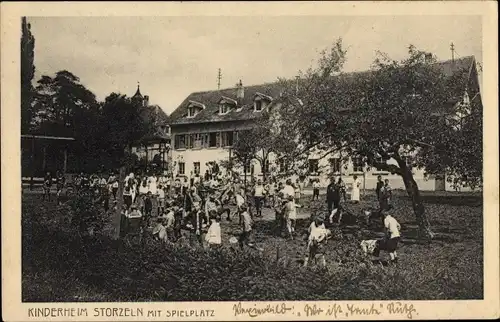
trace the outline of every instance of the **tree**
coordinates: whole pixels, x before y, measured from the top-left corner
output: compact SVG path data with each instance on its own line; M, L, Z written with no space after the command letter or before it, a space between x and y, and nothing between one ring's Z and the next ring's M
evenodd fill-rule
M132 102L130 98L116 93L112 93L107 96L100 112L99 121L96 127L98 129L90 140L87 149L94 150L97 154L106 157L111 168L120 168L119 181L120 182L118 194L121 195L123 191L123 187L126 171L131 168L136 164L136 156L131 151L132 146L136 143L140 142L141 138L150 131L153 124L143 117L143 107L138 106ZM113 221L114 229L113 238L119 238L120 230L121 212L123 200L119 197L118 207Z
M35 97L35 104L37 112L37 130L55 135L67 135L74 136L76 127L86 122L87 112L96 110L98 105L94 94L80 83L80 79L69 71L64 70L56 73L55 77L43 76L38 80L37 93Z
M233 153L231 166L240 164L244 170L244 183L246 186L247 180L247 173L246 169L254 158L257 152L256 147L254 141L254 134L252 130L247 130L238 132L238 137L233 147L232 153Z
M358 158L369 166L400 175L412 202L413 209L423 236L432 237L432 232L425 211L419 189L412 172L413 167L424 168L434 173L442 171L462 171L461 166L450 160L440 167L436 167L437 161L441 162L463 142L450 136L450 128L444 120L454 108L457 98L464 94L464 70L457 70L452 77L446 77L434 58L428 53L409 47L409 57L399 62L389 59L386 55L379 53L379 57L375 60L373 70L369 72L349 74L341 73L346 54L339 39L329 52L323 53L316 68L308 70L302 77L299 104L294 98L293 90L284 91L285 105L281 114L284 119L282 132L289 134L293 133L299 138L298 153L307 154L320 150L323 156L340 151L349 159ZM478 164L477 158L473 158L471 163Z
M30 30L31 26L26 21L26 17L22 17L21 55L21 133L28 133L31 129L31 124L34 112L33 109L33 102L34 88L32 82L35 73L34 58L34 53L35 39Z

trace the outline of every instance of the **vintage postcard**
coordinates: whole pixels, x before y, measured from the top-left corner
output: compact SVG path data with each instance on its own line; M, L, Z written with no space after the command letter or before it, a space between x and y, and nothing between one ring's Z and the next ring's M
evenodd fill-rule
M1 3L2 271L2 318L8 321L140 321L389 320L499 318L498 71L497 3L492 1L390 2L186 2Z

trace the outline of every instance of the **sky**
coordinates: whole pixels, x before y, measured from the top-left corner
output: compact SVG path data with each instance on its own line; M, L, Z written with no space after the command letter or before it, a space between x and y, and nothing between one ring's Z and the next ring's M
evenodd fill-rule
M273 82L279 77L293 78L298 72L314 65L319 56L319 52L331 46L338 37L342 38L347 51L347 60L343 71L369 70L378 49L394 59L402 59L407 55L409 43L433 53L441 60L451 59L450 42L455 44L455 57L476 56L477 61L482 63L482 37L480 16L264 16L260 17L212 16L170 17L28 17L35 40L35 81L42 75L54 75L57 71L66 69L80 78L81 82L101 100L114 91L131 96L135 93L139 81L142 94L150 96L150 103L159 105L169 114L192 92L217 89L217 76L219 67L222 73L221 88L234 87L240 78L245 86Z

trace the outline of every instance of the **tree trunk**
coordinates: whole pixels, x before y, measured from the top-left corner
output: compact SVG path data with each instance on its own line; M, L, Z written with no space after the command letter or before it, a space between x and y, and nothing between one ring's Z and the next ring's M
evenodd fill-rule
M113 221L113 234L112 238L116 240L120 238L121 228L121 219L122 221L121 215L122 217L121 212L123 208L123 193L126 170L125 166L121 166L123 167L120 167L119 176L118 181L119 179L119 184L117 194L117 207Z
M119 171L119 179L118 177L119 184L117 194L117 208L115 213L115 217L113 219L113 233L112 237L115 241L120 238L121 230L121 222L122 218L121 216L121 212L123 208L123 194L124 184L126 173L126 164L122 164ZM126 148L125 157L129 157L131 151L131 147L129 144Z
M410 168L406 165L405 161L398 162L399 166L402 172L401 174L407 193L411 200L414 212L419 228L419 238L432 239L434 235L430 228L430 223L425 213L425 209L423 204L418 186L414 178Z

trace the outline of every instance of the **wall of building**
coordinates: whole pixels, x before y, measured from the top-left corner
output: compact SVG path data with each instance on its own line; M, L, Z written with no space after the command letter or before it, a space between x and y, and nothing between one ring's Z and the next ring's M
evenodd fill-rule
M174 175L180 175L179 170L179 163L184 163L184 175L189 176L195 172L194 163L199 161L200 167L200 173L203 175L208 168L207 163L215 161L218 162L229 160L230 154L230 149L218 147L216 148L188 149L172 149L171 153ZM340 171L334 174L336 176L341 176L348 186L353 183L353 175L357 175L361 182L361 187L368 190L375 189L378 175L382 176L383 180L388 179L393 189L405 189L401 176L384 171L380 171L374 168L363 167L363 171L354 172L354 163L350 161L342 164ZM196 124L172 127L172 143L176 134L183 134L209 132L217 131L238 130L252 125L248 122L226 122L222 123L218 123ZM455 188L449 182L437 179L432 176L425 176L425 169L414 169L413 171L415 180L422 191L431 191L438 190L455 191ZM304 184L306 187L310 186L313 179L319 179L322 186L326 187L330 180L330 164L329 157L318 160L319 173L315 174L311 174L307 175ZM252 164L254 176L258 177L262 177L262 170L258 161L253 160ZM272 156L270 156L270 168L278 169L278 165L274 161ZM234 170L240 172L243 178L243 167L235 167ZM319 158L319 153L313 154L308 158L312 159ZM387 164L396 164L395 160L389 160ZM295 175L290 177L294 181L299 177ZM470 191L470 188L462 188L461 191ZM339 157L335 155L330 157ZM251 174L250 170L247 175Z

